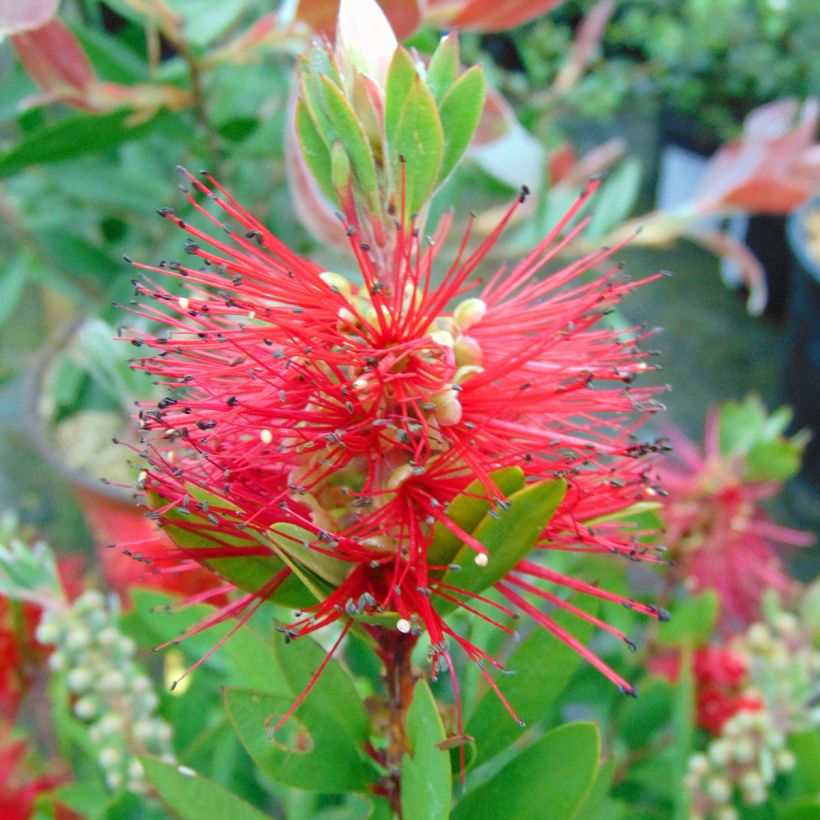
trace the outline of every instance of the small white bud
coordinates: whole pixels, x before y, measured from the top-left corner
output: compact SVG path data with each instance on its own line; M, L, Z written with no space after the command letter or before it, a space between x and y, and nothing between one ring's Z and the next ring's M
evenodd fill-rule
M70 670L67 677L67 683L70 690L76 693L80 693L88 689L93 681L93 676L91 670L84 666L76 667Z
M186 311L190 308L190 301L188 297L178 297L178 304L181 310Z
M716 777L707 781L705 792L715 802L719 804L728 802L731 796L731 788L729 783L724 778Z
M261 430L259 436L263 444L268 445L273 441L273 434L269 429L265 428L266 429Z
M399 618L396 623L396 627L398 631L404 634L408 634L411 630L412 626L409 620L403 618Z
M122 754L121 750L114 747L105 747L98 753L98 762L102 768L113 768L121 763L122 759Z
M485 553L477 553L474 558L474 562L477 566L482 567L486 567L489 562L489 556Z

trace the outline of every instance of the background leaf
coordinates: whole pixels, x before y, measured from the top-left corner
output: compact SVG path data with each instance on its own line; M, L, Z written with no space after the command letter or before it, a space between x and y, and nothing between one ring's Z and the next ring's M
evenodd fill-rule
M423 679L415 685L413 701L407 715L407 730L413 756L405 756L401 765L401 806L405 817L417 820L446 820L449 816L451 788L450 756L448 752L437 749L435 745L445 739L445 732L436 702L428 685Z
M364 757L361 747L355 743L344 726L331 716L309 702L303 703L276 736L271 739L269 731L280 717L287 713L294 699L248 689L228 688L224 694L229 717L241 742L260 769L275 780L289 786L320 792L340 792L365 791L376 776L375 766Z
M517 756L486 783L466 795L457 805L453 815L454 820L496 820L501 815L507 820L529 820L539 817L555 820L570 820L584 801L592 786L597 770L599 751L598 729L592 723L571 723L556 728Z
M268 816L236 796L221 786L195 773L184 773L180 768L149 757L142 757L141 761L147 778L161 799L176 815L184 820L200 820L205 817L220 817L235 820L262 820Z

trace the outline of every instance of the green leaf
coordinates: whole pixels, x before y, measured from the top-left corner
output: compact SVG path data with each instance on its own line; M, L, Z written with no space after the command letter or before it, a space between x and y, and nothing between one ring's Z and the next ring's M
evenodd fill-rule
M666 726L673 707L673 688L665 680L653 679L645 686L641 686L639 698L629 698L622 704L618 724L620 737L632 748L639 748L647 745L655 734Z
M448 752L438 749L436 745L445 739L444 727L434 698L427 683L422 679L416 684L412 703L407 716L407 731L412 753L404 756L401 765L401 803L403 815L414 820L446 820L449 816L451 796L451 782L450 759Z
M271 644L249 624L245 624L233 634L207 663L217 670L225 683L244 685L286 696L292 691L280 669ZM171 606L178 598L153 590L134 588L131 592L133 607L121 617L122 629L144 648L171 642L215 612L215 607L202 604L175 609ZM215 625L181 642L178 647L190 661L199 660L235 626L234 621Z
M438 183L443 182L455 167L467 149L477 127L484 106L486 90L483 70L481 66L473 66L461 76L444 97L439 112L445 140L442 163L438 175Z
M707 642L713 631L719 608L719 602L716 591L709 589L678 602L671 609L672 618L670 622L663 624L657 635L658 643L665 646L687 646L694 648Z
M14 311L23 294L28 278L29 271L34 262L29 252L24 251L15 256L6 269L0 281L0 327L2 327Z
M672 723L674 742L672 750L674 763L670 776L673 782L682 783L684 779L693 750L694 732L694 704L695 700L693 674L692 652L690 646L684 646L680 658L680 675L674 691L675 696L672 713ZM674 820L685 820L690 817L690 802L688 790L679 788L674 790L675 806Z
M590 723L571 723L556 728L517 756L490 780L467 794L457 805L453 815L454 820L496 820L500 815L506 820L528 820L538 817L554 820L570 820L586 798L595 778L599 754L599 739L596 727Z
M361 189L370 201L370 206L376 211L378 207L378 184L375 163L369 142L362 126L340 88L328 76L322 76L320 80L327 113L332 124L333 135L338 138L346 150L355 176Z
M789 736L788 744L795 757L795 767L790 777L797 796L820 794L820 735L815 729L793 733Z
M817 798L802 798L786 805L777 815L778 820L820 820L820 803Z
M406 219L421 210L425 204L437 181L444 151L444 133L435 102L430 91L420 77L416 76L406 98L389 147L393 177L393 186L398 198L401 176L401 157L404 161Z
M263 820L268 816L221 786L188 769L168 764L154 758L142 757L141 761L147 778L164 804L183 820L200 820L204 817L220 817L235 820Z
M579 809L573 816L573 820L601 820L601 818L610 818L610 814L606 810L606 803L615 772L615 759L611 759L606 763L601 765L590 790Z
M447 517L465 532L472 533L489 511L491 504L485 497L486 491L479 480L475 480L458 496L449 505L446 512ZM462 545L462 541L439 521L435 526L432 540L427 555L429 565L443 566L452 562ZM500 500L525 487L525 479L523 471L517 467L510 467L490 472L489 477L497 489Z
M328 714L308 702L304 703L273 738L269 732L280 717L287 713L293 704L293 700L254 690L227 688L224 693L229 717L242 744L262 771L282 784L308 790L327 793L338 792L365 791L376 776L375 766L362 756L360 746L354 742L344 727Z
M181 513L178 507L163 514L163 530L181 549L199 550L198 561L239 588L249 592L256 592L287 566L293 567L295 563L286 555L287 561L273 553L272 543L248 528L242 536L232 535L218 529L207 519L205 511L201 513L189 504L187 515ZM303 608L316 602L317 597L323 597L324 581L316 576L307 568L297 566L298 572L292 572L269 598L274 601L296 608ZM223 549L227 546L244 547L253 547L261 545L271 548L271 555L247 556L209 560L201 556L201 551L209 549ZM217 508L218 518L235 524L240 523L228 509ZM152 497L152 507L162 506L159 498Z
M364 742L369 734L369 721L362 700L349 675L339 662L333 658L326 666L307 697L306 702L320 709L339 723L355 741ZM301 637L289 644L285 643L284 635L278 632L274 635L273 646L278 665L289 685L294 696L298 696L308 685L327 655L327 651L310 637Z
M235 24L248 5L247 0L220 0L219 4L210 0L165 0L172 9L182 18L187 41L198 48L205 48Z
M767 416L766 409L760 397L755 395L750 395L742 402L727 402L721 406L718 419L718 427L719 447L721 455L732 457L746 454L757 439L765 425Z
M462 567L460 571L448 570L442 578L445 582L466 591L478 593L492 585L505 576L519 561L533 549L541 533L552 518L566 491L566 481L560 479L545 481L530 485L508 497L509 508L492 516L487 514L472 534L487 549L489 560L486 566L479 566L474 559L476 552L465 544L456 556L456 563ZM436 607L442 615L450 611L457 605L443 599L436 602Z
M396 129L407 98L414 81L418 76L413 58L406 49L398 48L394 54L388 72L385 95L385 138L388 145L393 143Z
M296 106L295 117L296 127L299 143L308 167L322 190L329 199L334 202L338 201L332 181L330 152L315 122L311 116L306 103L300 99Z
M272 543L278 551L286 554L321 578L337 586L343 581L349 571L349 565L309 546L316 540L314 535L307 530L295 525L286 523L277 523L266 534L266 539Z
M84 154L101 152L125 142L139 138L158 126L166 117L161 115L139 125L129 126L126 121L131 111L117 111L112 113L97 116L79 115L65 117L56 123L33 132L17 144L14 148L0 156L0 177L7 177L33 165L60 161Z
M802 446L785 439L769 441L758 441L748 451L744 472L744 479L751 481L784 481L798 473L800 469L802 458Z
M642 173L641 163L636 157L629 157L620 163L616 169L611 173L597 193L592 203L592 213L583 234L585 241L594 241L602 237L628 217L634 206L639 192Z
M519 716L529 727L543 716L565 688L581 661L577 652L546 630L536 627L513 651L504 666L520 674L498 676L495 683ZM522 728L514 720L496 693L488 688L468 721L465 733L474 738L476 746L476 762L480 763L503 750L522 735ZM568 613L558 611L552 619L585 644L592 634L592 625ZM587 612L596 608L595 602L591 602Z
M458 74L460 62L460 46L457 32L453 31L442 38L439 43L429 62L425 79L436 102L439 106L447 93L458 78Z

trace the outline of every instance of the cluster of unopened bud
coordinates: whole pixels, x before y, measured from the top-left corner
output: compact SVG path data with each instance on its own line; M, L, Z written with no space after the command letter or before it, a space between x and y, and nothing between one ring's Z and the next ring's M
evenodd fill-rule
M120 632L117 627L115 605L94 589L83 593L70 607L45 610L37 631L38 642L57 645L49 660L52 671L64 675L67 687L73 699L73 714L86 725L88 737L96 749L96 759L104 774L106 784L113 792L124 787L131 793L146 793L147 786L138 755L149 754L173 763L170 726L155 714L159 701L151 680L140 668L134 658L136 647L134 641Z
M766 802L769 788L778 774L790 771L796 763L792 752L786 748L786 736L774 726L771 713L764 709L739 711L724 724L721 736L710 743L705 752L696 754L690 758L684 784L692 796L692 818L714 818L718 820L734 820L740 815L733 804L736 793L744 805L756 806Z
M734 644L748 656L750 678L762 693L769 708L777 718L779 728L789 732L820 726L820 708L815 700L820 686L820 652L816 644L817 624L805 623L793 613L780 611L772 614L766 623L754 623Z
M451 315L436 318L430 326L429 338L432 343L430 355L444 355L452 359L454 370L452 382L431 398L428 410L432 419L442 426L457 424L461 419L461 407L458 397L460 385L481 370L482 351L477 341L467 333L470 327L479 322L486 312L486 304L479 298L468 298L457 305ZM355 290L350 282L338 273L327 271L320 276L332 289L341 294L348 300L350 307L342 307L339 311L340 328L345 332L359 334L365 322L377 329L380 325L379 309L373 304L373 296L361 288ZM422 296L418 289L407 283L403 297L403 310L407 312L419 306ZM366 395L371 382L365 373L353 383L362 400L366 400Z

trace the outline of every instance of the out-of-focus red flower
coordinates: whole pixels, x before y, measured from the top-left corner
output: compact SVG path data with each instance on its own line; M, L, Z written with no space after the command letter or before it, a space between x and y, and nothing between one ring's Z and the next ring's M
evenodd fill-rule
M426 0L378 0L380 5L397 36L401 39L408 37L422 24L431 25L442 28L455 28L488 32L512 29L545 14L560 4L564 0ZM296 19L308 25L313 31L322 32L332 39L334 35L340 2L336 0L301 0L297 6Z
M752 212L786 214L820 191L820 145L817 141L818 122L820 118L820 99L811 98L804 102L789 98L769 103L753 111L745 121L742 137L722 147L711 159L695 201L695 209L700 213L736 208Z
M0 721L13 721L21 701L31 682L36 667L44 662L52 648L42 646L36 639L35 635L41 614L41 608L30 602L13 602L0 595ZM69 555L58 560L58 570L63 588L70 601L83 590L82 578L84 562L81 556Z
M713 410L707 418L704 453L672 427L666 431L676 454L658 465L659 479L667 494L663 509L667 544L682 576L693 590L715 589L720 603L719 627L724 634L735 632L759 619L762 597L768 588L786 596L793 591L794 583L784 570L777 552L777 545L808 547L814 542L813 535L775 524L759 505L780 491L782 481L749 478L747 471L749 464L744 453L726 454L721 451L719 427L720 410Z
M34 775L29 769L26 762L29 752L28 744L23 740L10 740L8 729L0 725L0 816L4 820L30 820L33 814L35 800L41 794L49 791L61 783L65 778L58 775Z
M74 484L74 489L90 532L94 538L100 567L105 581L121 598L126 607L130 602L129 589L134 586L154 588L183 595L194 595L214 588L218 583L214 576L193 562L174 568L156 568L138 559L143 542L156 543L158 536L156 525L146 518L146 510L131 499L120 498ZM111 548L116 543L121 549Z
M757 697L743 692L747 679L747 665L741 654L734 650L717 646L704 646L695 651L692 658L695 689L696 721L698 726L711 734L718 735L726 721L740 711L754 711L763 708L763 702ZM653 659L649 667L654 673L674 683L678 681L680 674L680 655L669 655Z

